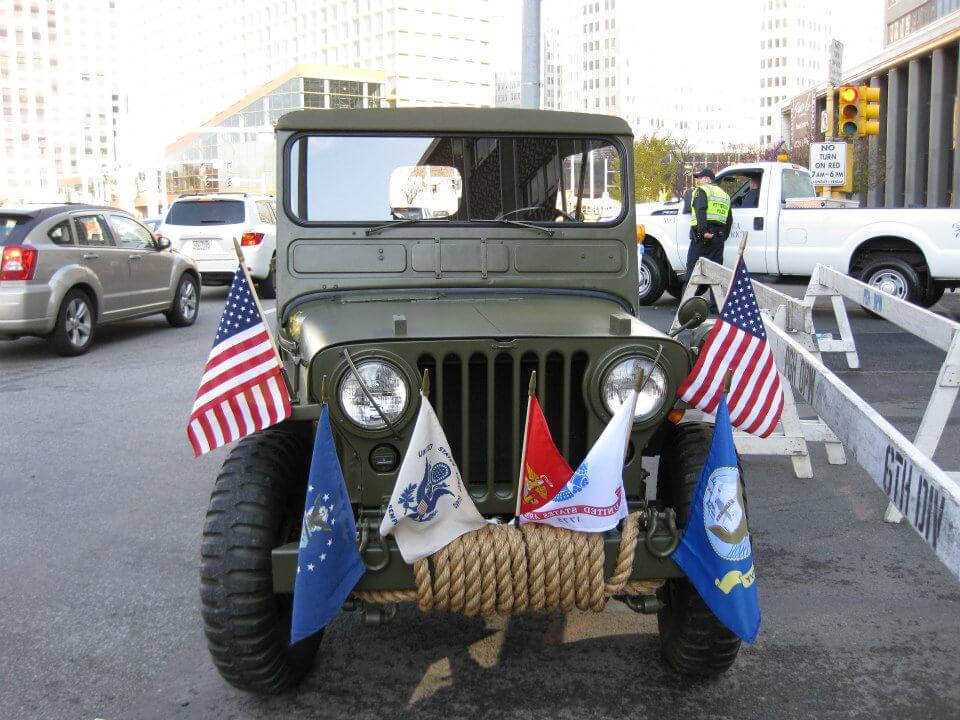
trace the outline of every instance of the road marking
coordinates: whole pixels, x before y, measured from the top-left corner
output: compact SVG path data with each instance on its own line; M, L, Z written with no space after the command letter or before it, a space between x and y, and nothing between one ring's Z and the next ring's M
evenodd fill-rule
M276 308L271 308L269 309L264 310L264 314L276 313Z

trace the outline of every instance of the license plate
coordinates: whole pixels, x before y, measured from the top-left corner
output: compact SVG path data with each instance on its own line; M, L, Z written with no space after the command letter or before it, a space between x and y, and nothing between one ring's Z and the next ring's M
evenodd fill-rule
M209 251L211 247L211 241L207 239L203 239L199 240L193 240L192 242L194 251Z

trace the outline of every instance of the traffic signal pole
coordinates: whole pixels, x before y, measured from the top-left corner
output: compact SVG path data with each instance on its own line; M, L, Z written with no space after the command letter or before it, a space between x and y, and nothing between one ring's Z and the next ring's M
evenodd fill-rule
M826 99L826 110L827 120L825 134L825 139L827 142L834 140L835 114L834 100L835 96L835 87L829 84ZM832 190L831 186L822 186L822 196L828 199L832 197Z

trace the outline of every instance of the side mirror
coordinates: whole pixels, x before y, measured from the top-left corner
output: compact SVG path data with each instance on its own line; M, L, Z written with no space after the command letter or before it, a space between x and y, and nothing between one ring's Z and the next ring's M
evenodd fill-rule
M677 311L677 322L679 326L676 332L670 334L675 335L680 331L694 328L699 326L707 319L709 312L709 305L706 299L700 296L693 296L681 304Z
M156 236L156 246L158 250L165 250L171 248L171 243L169 239L165 237L161 236Z

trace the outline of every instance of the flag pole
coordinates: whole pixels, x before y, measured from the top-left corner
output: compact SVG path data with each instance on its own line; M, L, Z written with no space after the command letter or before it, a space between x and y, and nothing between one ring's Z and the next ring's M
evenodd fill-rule
M430 388L430 384L429 369L425 367L422 375L421 390L421 394L425 397L429 397Z
M521 456L520 463L515 514L516 518L520 516L521 499L523 494L525 471L525 462L530 415L531 401L536 391L536 370L533 370L528 384L528 403L526 412Z
M742 262L748 238L748 231L744 231L743 235L739 243L737 259L734 266L734 275L735 275L737 266ZM724 296L723 304L720 308L721 312L724 305L725 306L728 298L733 289L733 283L732 281Z
M261 318L280 368L281 374L284 379L289 396L293 398L292 386L288 377L286 371L282 358L279 352L276 340L267 320L253 281L246 266L240 245L236 237L233 237L233 244L238 260L240 269L243 273L251 292L253 299Z

